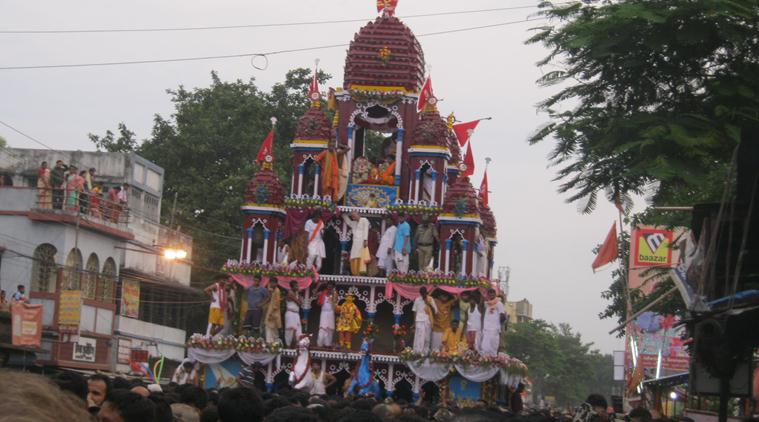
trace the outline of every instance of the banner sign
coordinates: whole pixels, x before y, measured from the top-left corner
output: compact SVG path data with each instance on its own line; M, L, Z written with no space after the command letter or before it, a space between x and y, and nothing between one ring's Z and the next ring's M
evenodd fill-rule
M394 186L386 185L349 184L346 196L346 205L356 207L383 208L394 204L398 195L398 187Z
M641 267L662 266L667 267L672 266L672 254L673 232L668 230L653 228L649 228L637 227L632 233L632 267Z
M139 281L125 279L122 284L121 313L121 315L132 318L139 318L140 287Z
M95 362L96 360L97 340L94 338L83 337L79 337L78 341L73 345L73 354L72 358L76 361L89 362Z
M28 304L24 302L19 302L11 305L12 331L12 345L17 346L25 346L40 347L41 343L43 304Z
M82 300L81 290L62 290L60 293L58 308L58 324L61 331L66 332L78 332L80 323Z

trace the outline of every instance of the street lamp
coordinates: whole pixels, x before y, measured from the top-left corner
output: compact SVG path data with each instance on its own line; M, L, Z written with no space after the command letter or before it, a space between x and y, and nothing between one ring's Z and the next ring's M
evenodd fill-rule
M165 248L163 252L163 257L169 261L180 260L187 258L188 253L186 250L179 248L173 249L175 248Z

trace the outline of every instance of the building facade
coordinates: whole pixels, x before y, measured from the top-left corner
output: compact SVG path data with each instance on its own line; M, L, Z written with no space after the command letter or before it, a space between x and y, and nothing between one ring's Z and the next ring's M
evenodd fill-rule
M505 305L506 312L509 316L509 321L517 323L522 323L531 321L533 318L533 306L526 298L519 301L507 301Z
M196 293L189 286L192 239L159 223L163 184L163 168L133 153L62 151L5 148L0 152L0 172L5 178L0 190L0 246L4 249L0 258L0 287L10 295L22 284L30 301L44 306L42 352L37 356L39 364L79 369L129 372L129 357L137 350L146 350L149 356L180 360L184 357L186 307L177 304ZM78 170L66 173L93 172L82 176L90 189L74 197L75 186L64 183L63 189L57 189L55 176L40 169L42 161L54 168L59 159L67 166L76 166ZM184 260L167 261L162 255L164 248L184 249L188 254Z

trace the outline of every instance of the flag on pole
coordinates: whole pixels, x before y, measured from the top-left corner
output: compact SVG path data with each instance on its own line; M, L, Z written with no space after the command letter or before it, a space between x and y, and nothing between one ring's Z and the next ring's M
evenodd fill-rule
M428 103L432 105L436 104L436 99L434 96L431 83L431 76L428 76L424 83L422 88L420 92L417 104L417 112L422 112Z
M480 120L476 120L472 121L453 125L453 130L459 142L460 146L464 146L470 139L472 135Z
M483 205L488 206L489 204L488 187L488 181L487 170L485 170L483 178L480 186L479 195L480 199L483 204Z
M592 264L593 271L596 272L601 267L612 262L618 258L618 248L617 239L616 222L615 222L608 233Z
M382 12L384 9L388 15L392 16L394 12L397 5L398 0L377 0L377 13Z
M464 159L463 163L466 167L463 169L462 176L468 177L474 174L475 166L474 160L472 152L471 143L467 143L467 150Z
M267 156L272 158L269 161L273 160L273 146L274 128L273 126L269 133L263 142L260 148L256 158L256 162L260 165L265 161L267 161Z
M319 91L318 78L318 66L315 66L313 75L311 83L309 89L309 99L313 102L318 101L322 98Z

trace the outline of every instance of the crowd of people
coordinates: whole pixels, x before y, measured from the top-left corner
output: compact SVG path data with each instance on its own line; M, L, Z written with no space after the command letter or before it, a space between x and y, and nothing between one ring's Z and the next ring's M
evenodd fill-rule
M103 184L95 182L96 168L91 168L80 171L76 165L65 165L62 160L57 160L53 168L49 168L48 163L43 161L38 170L37 178L38 200L38 207L42 209L53 209L79 213L118 223L125 213L127 206L129 185L125 183L119 186L112 186L106 189Z
M236 387L206 390L190 383L146 384L141 381L95 374L86 378L79 373L61 372L46 377L24 372L2 371L0 375L0 389L3 393L3 399L0 403L0 422L57 422L61 421L74 422L98 421L105 422L429 422L497 422L501 421L524 422L610 422L614 420L624 420L628 422L654 422L651 412L642 408L633 409L628 415L616 415L611 412L604 397L597 394L590 395L584 403L572 410L538 409L523 408L521 398L505 403L488 403L483 400L474 401L471 407L460 408L454 403L444 405L420 399L412 403L399 399L378 400L365 397L339 397L323 395L311 395L285 386L272 393L261 392L253 386L241 381Z

